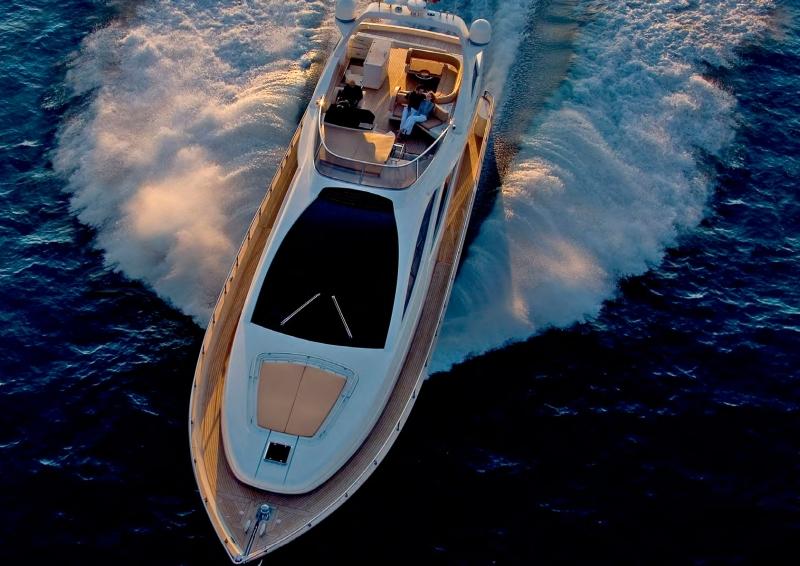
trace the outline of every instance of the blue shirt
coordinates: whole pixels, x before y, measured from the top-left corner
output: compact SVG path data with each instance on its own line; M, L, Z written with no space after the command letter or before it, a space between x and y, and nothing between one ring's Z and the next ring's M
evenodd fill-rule
M434 106L432 102L426 99L421 102L419 107L417 111L417 115L424 115L427 117L429 113L433 110Z

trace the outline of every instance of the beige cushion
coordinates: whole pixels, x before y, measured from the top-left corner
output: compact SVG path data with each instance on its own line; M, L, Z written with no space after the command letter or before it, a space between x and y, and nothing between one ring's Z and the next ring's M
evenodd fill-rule
M407 50L406 59L406 63L410 64L413 59L420 59L452 64L456 67L460 67L460 59L455 56L454 55L442 52L415 48L411 48Z
M344 377L318 368L296 364L263 362L259 374L257 409L257 421L259 426L288 434L311 437L316 433L335 404L346 382Z
M389 157L396 139L394 134L390 132L360 131L327 124L324 131L325 142L330 151L321 154L321 160L355 170L362 170L368 174L380 175ZM346 159L354 159L368 164L357 163Z
M324 132L326 144L332 152L343 157L381 164L386 163L395 140L395 135L390 132L385 133L381 132L357 130L326 124Z
M412 58L409 62L407 72L416 73L426 71L433 76L440 76L444 68L444 63L437 61L428 60L426 59Z
M337 400L346 382L345 378L314 367L306 367L300 385L285 432L289 434L311 437L315 434Z
M302 377L304 366L295 364L283 363L262 363L259 375L257 412L257 424L262 427L283 432L286 428Z

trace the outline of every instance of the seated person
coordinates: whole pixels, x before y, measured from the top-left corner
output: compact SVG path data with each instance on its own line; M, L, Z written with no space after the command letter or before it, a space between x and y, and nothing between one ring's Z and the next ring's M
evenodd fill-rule
M347 106L354 108L356 108L363 98L363 93L361 88L355 84L354 80L350 79L347 82L342 91L337 95L337 104L342 103Z
M434 110L435 100L433 93L428 92L426 96L415 111L409 111L407 115L404 109L404 116L401 122L400 129L400 133L403 135L410 135L415 124L424 122L428 119L428 115ZM412 105L409 101L409 107Z
M420 105L425 99L424 89L420 84L416 89L407 95L408 104L403 110L401 120L401 131L402 129L402 124L406 122L409 116L414 114L417 112Z

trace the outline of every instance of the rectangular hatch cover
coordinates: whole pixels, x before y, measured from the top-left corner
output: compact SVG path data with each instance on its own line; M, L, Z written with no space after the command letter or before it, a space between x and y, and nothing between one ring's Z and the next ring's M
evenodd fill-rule
M282 464L286 464L288 460L291 447L288 445L274 442L270 442L265 455L265 460Z

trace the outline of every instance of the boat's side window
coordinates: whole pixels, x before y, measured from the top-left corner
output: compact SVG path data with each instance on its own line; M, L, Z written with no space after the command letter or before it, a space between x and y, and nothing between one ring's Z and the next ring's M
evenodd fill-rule
M421 261L421 257L425 247L432 210L433 205L438 193L434 193L431 198L424 214L416 243L414 255L410 271L406 299L405 297L404 313L408 305Z
M434 232L435 234L439 234L438 233L444 213L447 208L447 198L448 200L450 186L453 180L453 173L451 172L448 176L443 186L442 195L438 210L437 215Z
M481 64L480 66L481 59L477 56L475 63L473 71L472 84L471 90L473 95L475 90L476 85L478 76L479 76L480 70Z

